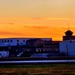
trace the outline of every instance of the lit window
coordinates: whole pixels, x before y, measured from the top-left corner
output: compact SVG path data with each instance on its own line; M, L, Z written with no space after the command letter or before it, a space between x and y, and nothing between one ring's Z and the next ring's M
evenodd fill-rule
M29 49L28 50L29 52Z
M39 50L36 49L37 53Z
M41 50L40 51L41 53Z

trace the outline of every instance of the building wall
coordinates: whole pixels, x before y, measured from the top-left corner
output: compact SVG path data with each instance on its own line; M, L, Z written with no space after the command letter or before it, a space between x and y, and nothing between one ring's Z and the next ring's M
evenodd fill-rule
M44 42L44 48L45 52L46 50L55 52L59 52L59 42L61 41L50 41L48 42Z
M0 51L0 57L9 57L9 51Z
M45 40L45 42L48 41L52 41L52 39L50 38L33 38L31 39L30 39L26 42L28 46L36 47L44 45L43 44Z
M26 45L26 40L29 40L25 38L6 38L4 39L0 39L0 46L13 46L22 45Z
M70 56L75 56L75 40L65 40L67 41L60 42L59 46L60 50L60 53L62 53L62 52L69 55Z
M63 41L68 40L75 40L75 36L63 36Z

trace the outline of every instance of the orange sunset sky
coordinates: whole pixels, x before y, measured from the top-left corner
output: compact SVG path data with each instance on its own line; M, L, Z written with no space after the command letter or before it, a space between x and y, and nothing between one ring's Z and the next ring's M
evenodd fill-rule
M62 40L62 36L63 36L65 31L68 30L68 23L69 25L70 31L71 29L74 33L75 35L75 0L0 0L0 38L20 37L24 37L28 38L32 37L47 38L52 38L54 40Z

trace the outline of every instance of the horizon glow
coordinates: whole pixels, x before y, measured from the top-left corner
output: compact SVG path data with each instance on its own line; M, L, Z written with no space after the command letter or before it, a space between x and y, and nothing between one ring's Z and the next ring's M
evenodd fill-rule
M68 23L69 25L70 31L71 29L74 33L75 35L75 28L74 30L75 26L75 0L0 0L0 10L1 8L0 13L0 38L5 38L18 37L35 38L33 37L38 38L38 37L41 38L52 38L54 40L62 40L62 36L66 34L63 33L68 30Z

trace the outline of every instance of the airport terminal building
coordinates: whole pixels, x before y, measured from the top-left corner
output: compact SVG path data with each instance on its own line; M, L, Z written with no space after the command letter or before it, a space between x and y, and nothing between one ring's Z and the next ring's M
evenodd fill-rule
M75 50L74 52L75 46L75 36L71 34L73 34L73 32L69 30L65 32L65 36L63 36L63 41L53 41L52 38L4 38L0 39L0 56L5 57L18 57L16 56L30 57L30 56L35 57L36 56L37 57L41 55L41 58L43 56L44 58L44 55L49 57L54 56L74 56L75 54Z

